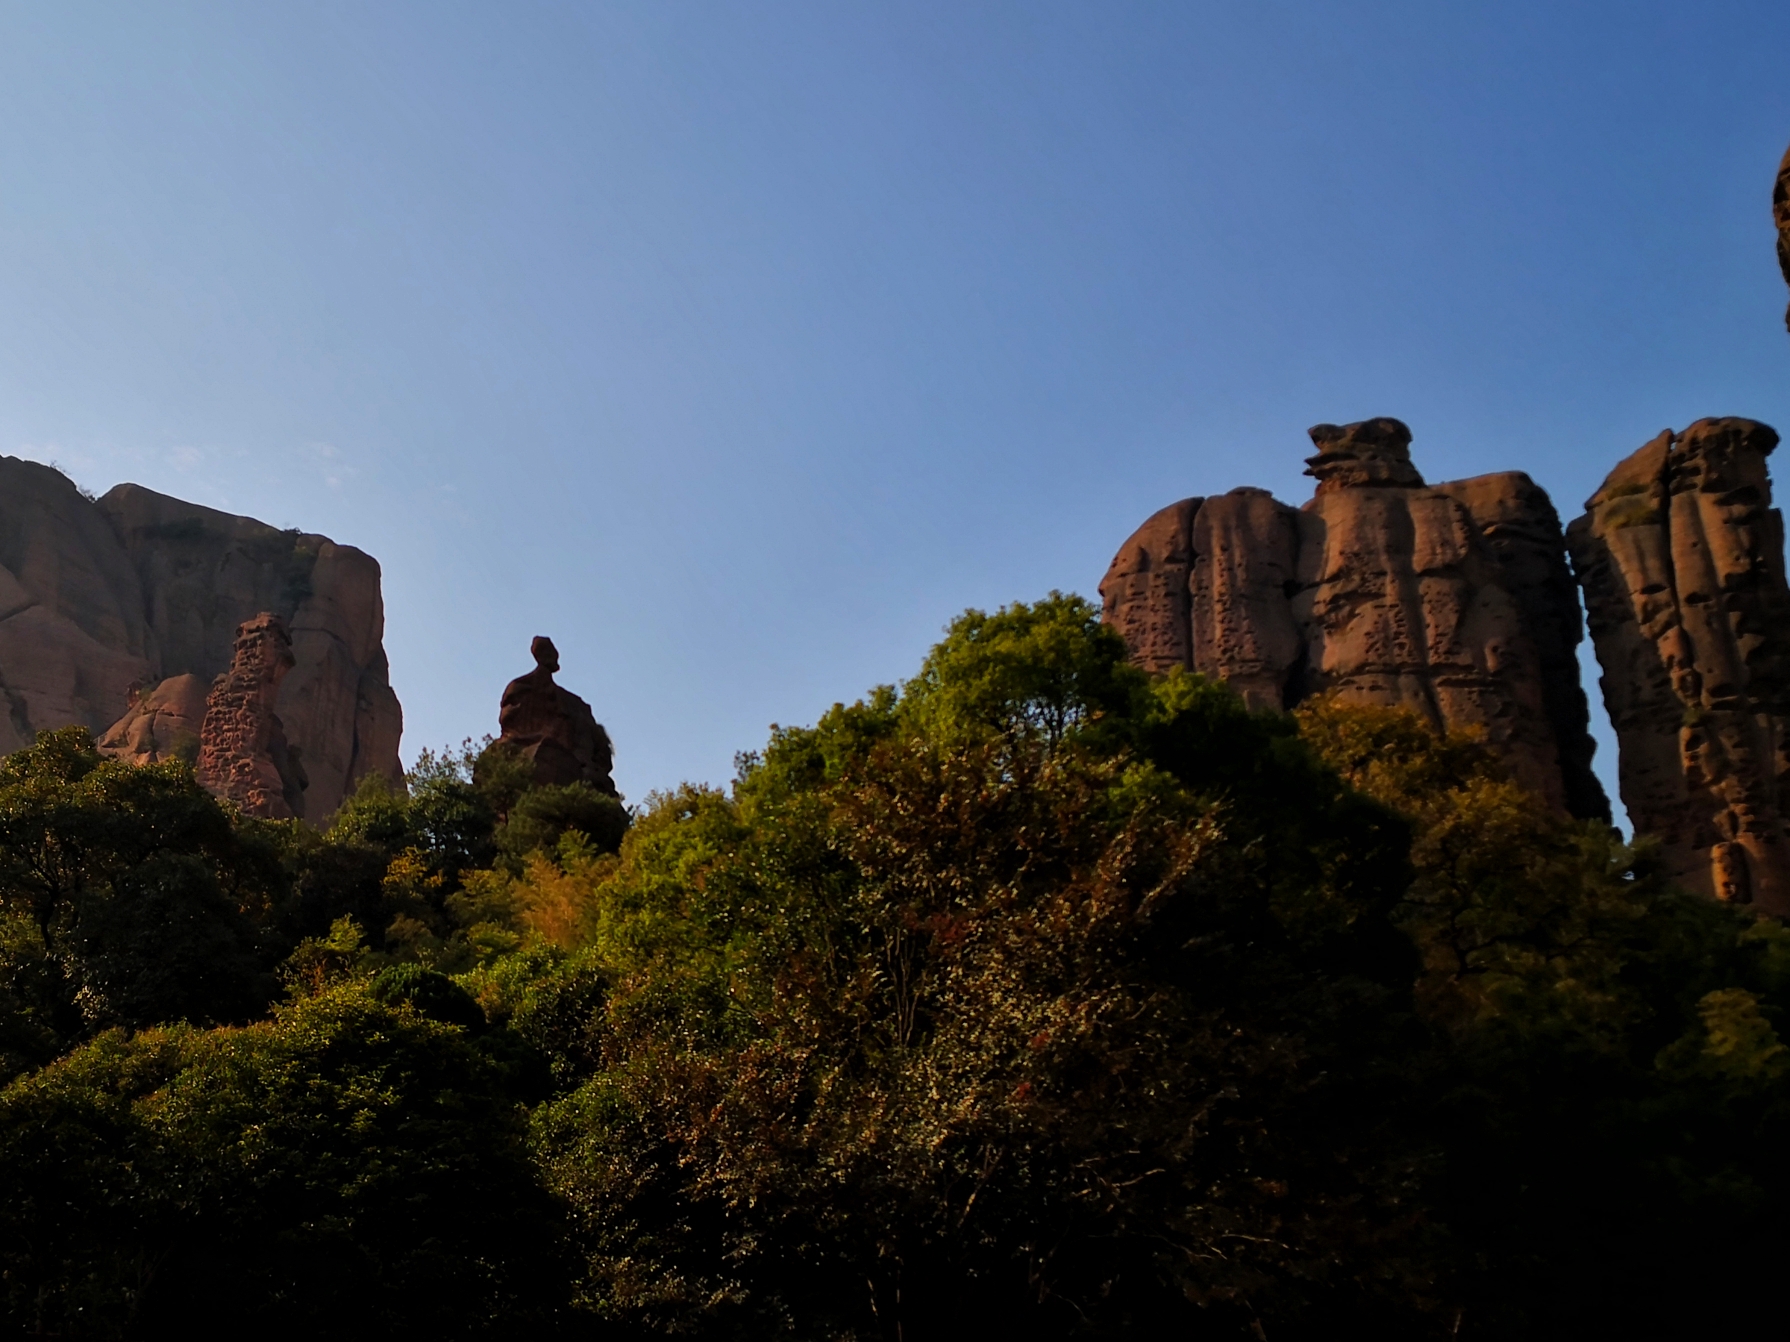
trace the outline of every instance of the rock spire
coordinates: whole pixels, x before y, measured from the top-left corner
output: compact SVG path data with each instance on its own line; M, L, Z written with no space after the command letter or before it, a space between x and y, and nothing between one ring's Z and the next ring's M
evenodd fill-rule
M1701 419L1680 433L1666 431L1616 466L1567 533L1581 579L1605 697L1619 741L1621 794L1637 831L1661 838L1672 873L1693 889L1778 915L1790 914L1790 843L1784 787L1790 768L1790 588L1786 588L1782 515L1772 507L1766 460L1779 441L1773 429L1745 418Z
M1155 673L1179 666L1224 679L1255 709L1290 709L1308 695L1331 692L1346 701L1411 708L1440 729L1477 728L1518 780L1559 809L1578 816L1608 818L1608 802L1590 769L1589 712L1578 676L1579 611L1559 521L1547 495L1524 474L1511 472L1429 487L1410 460L1408 427L1396 419L1378 418L1348 425L1316 425L1307 472L1318 481L1315 498L1297 510L1252 487L1176 504L1154 515L1121 548L1101 585L1105 619L1124 636L1136 662Z
M233 801L247 814L270 818L291 818L305 814L304 793L307 781L299 754L289 743L274 708L281 685L296 663L290 631L283 618L265 611L237 627L231 668L215 680L207 698L196 769L198 781L215 795Z
M609 737L586 701L556 684L553 677L561 665L552 639L537 635L530 646L536 669L511 681L502 694L499 718L501 734L497 742L534 763L534 783L558 786L582 781L609 795L617 795L611 776L613 753Z

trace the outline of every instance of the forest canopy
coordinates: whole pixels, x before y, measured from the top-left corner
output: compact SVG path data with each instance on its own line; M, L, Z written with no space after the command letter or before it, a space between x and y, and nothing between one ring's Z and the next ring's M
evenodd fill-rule
M1784 1254L1790 932L1671 888L1642 842L1557 816L1503 775L1483 745L1398 712L1311 701L1291 715L1250 713L1223 685L1183 673L1148 679L1081 598L1057 595L955 620L910 679L771 735L727 789L685 785L630 811L586 786L540 787L498 746L425 755L402 793L369 778L325 830L245 818L215 803L179 762L138 769L101 759L78 728L46 734L0 766L0 1294L18 1332L116 1338L229 1325L275 1335L905 1338L1017 1332L1040 1336L1568 1338L1751 1330Z

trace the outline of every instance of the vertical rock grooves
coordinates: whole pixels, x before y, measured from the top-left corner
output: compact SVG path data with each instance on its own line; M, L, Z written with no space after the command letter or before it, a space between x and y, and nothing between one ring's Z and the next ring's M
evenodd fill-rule
M1121 549L1101 586L1105 619L1125 637L1137 663L1156 674L1178 666L1227 680L1254 709L1288 709L1310 693L1334 693L1345 701L1408 707L1438 727L1478 729L1519 780L1557 808L1575 815L1608 819L1608 802L1589 767L1593 749L1575 655L1582 629L1559 520L1545 492L1517 472L1428 487L1410 459L1410 430L1393 418L1315 427L1307 472L1319 481L1314 499L1295 510L1256 488L1182 502L1153 516Z
M1701 419L1681 433L1664 432L1617 466L1568 530L1569 546L1582 583L1606 701L1619 739L1621 793L1637 831L1658 836L1673 874L1695 890L1780 915L1790 913L1790 853L1785 816L1786 727L1790 712L1790 591L1785 582L1782 518L1772 506L1766 461L1779 439L1770 427L1743 418Z

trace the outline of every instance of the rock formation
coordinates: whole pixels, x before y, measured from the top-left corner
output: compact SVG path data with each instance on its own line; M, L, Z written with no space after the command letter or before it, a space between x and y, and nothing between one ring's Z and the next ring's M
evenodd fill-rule
M146 692L131 690L127 713L96 742L100 753L143 766L174 759L196 764L210 687L202 676L187 674L167 678Z
M1774 189L1773 202L1774 219L1777 229L1777 248L1780 267L1786 283L1790 285L1790 150L1781 162ZM1786 311L1786 325L1790 328L1790 309Z
M299 750L290 746L275 707L282 683L296 663L290 630L280 616L264 612L238 626L230 669L215 680L206 699L196 771L198 781L215 795L233 801L248 814L270 818L290 818L302 814L307 780Z
M613 753L609 737L584 700L556 684L553 678L559 667L558 653L551 639L539 635L532 640L531 653L537 663L534 670L511 681L502 694L499 717L501 734L496 744L510 749L533 762L536 785L563 785L582 781L609 795L617 795L611 776Z
M1616 467L1567 533L1582 583L1606 701L1619 740L1620 792L1637 831L1660 837L1673 874L1696 890L1781 915L1790 914L1790 837L1786 833L1787 730L1790 726L1790 588L1786 587L1781 513L1772 508L1766 459L1779 440L1773 429L1746 419L1701 419L1678 435L1667 430Z
M1122 546L1101 586L1106 620L1124 636L1136 662L1155 673L1179 666L1224 679L1255 709L1289 709L1311 694L1332 692L1346 701L1409 707L1440 728L1479 729L1517 779L1565 812L1607 819L1608 803L1590 768L1589 713L1577 673L1578 607L1557 517L1545 493L1519 472L1427 487L1409 458L1410 431L1396 419L1379 418L1345 426L1317 425L1307 472L1319 481L1314 499L1295 510L1256 488L1181 502L1156 514Z
M277 710L310 775L301 813L311 820L325 820L363 775L372 771L401 782L398 746L403 716L387 675L379 567L370 556L321 536L280 530L125 484L92 501L55 469L14 458L0 458L0 732L0 754L27 744L38 729L80 724L106 740L112 753L141 758L142 705L154 701L157 722L168 704L191 706L190 688L165 683L191 674L207 684L230 666L236 628L262 611L288 621L296 664L280 687Z

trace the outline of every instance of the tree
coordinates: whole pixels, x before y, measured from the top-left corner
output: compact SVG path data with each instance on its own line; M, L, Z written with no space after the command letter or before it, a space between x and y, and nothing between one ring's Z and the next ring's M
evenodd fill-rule
M535 1113L536 1149L553 1186L575 1211L588 1263L584 1299L601 1314L652 1327L736 1335L914 1336L979 1326L1065 1334L1090 1326L1227 1336L1354 1323L1394 1335L1425 1320L1429 1244L1413 1200L1423 1149L1400 1124L1409 1079L1411 954L1390 923L1409 879L1404 822L1351 791L1313 759L1290 722L1256 720L1226 690L1184 677L1151 686L1082 602L1056 598L958 621L911 684L829 712L815 729L779 729L729 795L691 788L658 799L624 839L619 864L593 881L588 962L604 986L576 1038L594 1070L561 1072L566 1091ZM1299 855L1271 851L1287 835L1311 841Z
M528 1169L508 1057L432 1011L463 1019L472 1002L448 981L413 973L405 982L343 983L280 1008L267 1023L206 1031L180 1026L138 1033L108 1032L60 1062L0 1092L0 1282L10 1318L37 1332L103 1337L252 1332L264 1336L458 1337L554 1328L567 1274L555 1244L556 1213Z
M40 733L37 743L0 761L0 913L8 920L6 976L16 1007L64 1042L109 1024L142 1025L168 1020L242 1020L259 1013L276 990L260 941L284 890L276 850L254 833L240 832L219 804L196 784L189 766L176 762L140 768L100 758L83 728Z

